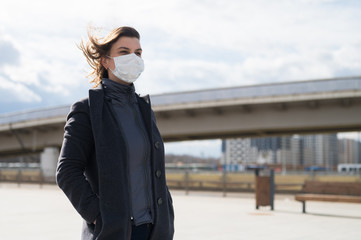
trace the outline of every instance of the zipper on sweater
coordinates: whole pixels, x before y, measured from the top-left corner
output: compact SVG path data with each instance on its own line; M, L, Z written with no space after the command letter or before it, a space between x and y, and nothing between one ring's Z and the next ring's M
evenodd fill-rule
M126 143L127 149L126 154L127 152L126 156L127 174L128 193L129 198L130 210L130 220L133 221L134 219L132 203L132 197L131 199L132 194L132 190L130 182L130 172L129 155L129 149L128 145L129 145L127 141L124 137L124 135L122 131L121 130L123 138Z

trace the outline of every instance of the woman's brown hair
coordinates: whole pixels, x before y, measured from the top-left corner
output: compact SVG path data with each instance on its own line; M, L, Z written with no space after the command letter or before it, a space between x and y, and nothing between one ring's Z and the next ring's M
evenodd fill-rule
M99 38L94 35L89 28L88 31L88 37L89 39L85 45L82 40L78 46L85 56L87 61L89 65L93 70L88 76L93 76L93 80L89 81L94 83L96 88L100 84L103 78L107 78L108 74L107 70L101 63L101 57L109 55L110 50L112 46L119 38L124 37L134 37L140 40L140 36L138 32L134 28L130 27L120 27L111 31L107 36L103 38Z

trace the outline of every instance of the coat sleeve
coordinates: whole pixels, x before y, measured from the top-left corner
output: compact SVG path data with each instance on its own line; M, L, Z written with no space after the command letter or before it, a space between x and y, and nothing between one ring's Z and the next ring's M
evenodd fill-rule
M89 114L89 107L86 100L81 102L78 102L73 105L67 119L62 147L60 153L56 175L56 180L58 185L67 196L74 207L78 212L88 223L92 223L100 213L98 196L94 192L90 184L85 177L84 172L91 158L91 154L95 154L92 131Z

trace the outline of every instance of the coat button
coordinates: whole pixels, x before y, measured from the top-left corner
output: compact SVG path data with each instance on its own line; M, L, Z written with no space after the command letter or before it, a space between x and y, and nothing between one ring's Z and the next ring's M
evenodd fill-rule
M161 175L161 171L159 170L156 171L156 176L159 178Z
M160 145L160 142L158 140L157 143L156 141L154 145L156 149L159 149Z
M162 198L158 198L157 202L159 206L160 205L164 202L163 201Z

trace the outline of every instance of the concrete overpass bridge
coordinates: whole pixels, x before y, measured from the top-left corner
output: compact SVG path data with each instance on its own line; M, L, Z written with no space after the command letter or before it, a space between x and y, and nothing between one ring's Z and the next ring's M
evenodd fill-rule
M361 77L342 78L289 82L204 90L163 94L151 96L151 102L157 118L159 128L165 141L173 141L238 137L264 136L329 132L361 131ZM70 106L57 107L0 115L0 158L7 156L40 152L49 147L61 147L64 123Z
M165 141L173 141L238 137L267 136L275 135L332 132L361 131L361 76L352 78L345 78L266 84L217 89L183 92L155 95L151 96L152 107L155 112L160 130ZM6 154L22 151L38 151L47 146L60 146L62 141L65 119L70 107L69 105L0 115L0 156Z
M157 95L152 98L153 108L157 116L159 126L165 140L170 141L238 137L246 137L313 133L330 132L361 131L361 77L355 78L344 78L269 84L197 91Z

